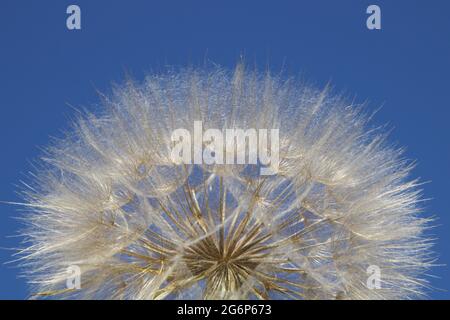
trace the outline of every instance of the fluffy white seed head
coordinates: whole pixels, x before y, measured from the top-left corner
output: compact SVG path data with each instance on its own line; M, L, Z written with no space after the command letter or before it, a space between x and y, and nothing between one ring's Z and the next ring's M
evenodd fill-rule
M24 234L28 245L22 252L34 297L114 299L160 299L165 298L218 299L389 299L414 298L421 295L426 282L421 277L430 264L430 244L423 234L429 220L420 217L418 181L407 178L412 166L401 158L401 151L387 145L383 134L368 127L367 118L357 106L349 105L345 99L305 85L294 79L287 80L264 73L244 70L244 65L238 65L232 73L222 69L190 69L149 76L143 84L130 83L117 87L111 97L103 97L102 111L81 115L65 138L55 142L47 149L42 162L26 192L26 227ZM177 127L191 130L195 121L202 121L203 128L279 129L279 166L276 175L259 175L260 164L175 164L170 155L174 144L170 136ZM80 267L80 289L67 287L68 269L72 266ZM374 288L367 284L373 267L379 270L379 286Z

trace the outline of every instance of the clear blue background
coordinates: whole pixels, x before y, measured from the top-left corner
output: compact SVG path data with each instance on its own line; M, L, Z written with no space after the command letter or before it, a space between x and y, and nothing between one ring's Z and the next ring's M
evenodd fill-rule
M17 183L31 167L28 161L40 155L38 147L47 145L49 136L59 135L74 112L67 104L81 107L98 103L97 89L108 92L112 81L121 82L127 72L139 80L147 73L167 65L201 64L207 59L231 68L243 53L248 62L264 68L268 64L276 71L282 67L289 73L301 73L304 78L318 85L331 81L336 90L356 95L356 101L368 101L373 109L383 106L375 118L375 124L389 123L394 129L390 139L408 147L407 157L419 160L414 175L431 182L425 186L425 197L433 199L426 203L428 213L438 215L437 227L432 231L438 239L435 249L442 264L450 264L450 169L450 120L450 18L450 2L445 0L401 1L358 0L258 1L205 0L201 1L117 1L47 0L38 1L0 0L0 201L20 201L15 192ZM11 259L10 250L0 249L0 298L27 298L25 279L18 278L18 269L4 263ZM16 234L19 224L13 217L17 214L15 206L0 204L0 247L5 248L18 247L20 239L7 237ZM446 266L434 268L433 273L437 278L431 280L434 286L445 290L431 293L432 298L449 298L450 275ZM382 31L369 31L366 27L366 9L369 4L379 4L382 11ZM66 9L69 4L78 4L82 11L82 31L66 30Z

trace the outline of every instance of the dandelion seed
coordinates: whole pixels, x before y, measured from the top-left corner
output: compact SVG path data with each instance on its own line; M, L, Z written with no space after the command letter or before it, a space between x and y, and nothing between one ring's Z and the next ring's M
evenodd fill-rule
M422 274L430 267L430 241L422 234L430 221L420 216L418 181L408 179L412 165L401 158L401 151L389 146L381 132L368 129L367 118L358 106L349 106L343 98L301 84L295 80L284 80L266 73L247 71L239 64L235 71L191 69L149 76L143 84L130 83L116 88L112 98L103 98L104 110L99 114L86 113L79 118L68 135L48 148L34 181L25 192L28 228L23 232L28 244L23 250L24 266L31 282L33 297L112 299L394 299L413 298L422 295L426 284ZM190 129L195 121L202 121L204 128L279 129L279 166L276 175L260 176L258 164L174 164L170 157L172 145L171 133L178 128ZM66 288L67 268L74 265L80 268L80 289ZM368 266L378 266L381 276L379 289L366 287Z

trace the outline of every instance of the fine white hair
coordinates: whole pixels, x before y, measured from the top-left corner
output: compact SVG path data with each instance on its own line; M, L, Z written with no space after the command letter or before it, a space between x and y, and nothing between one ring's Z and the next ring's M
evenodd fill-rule
M402 299L422 297L427 284L424 274L431 265L431 241L424 233L430 222L422 213L419 182L408 177L414 164L403 158L402 151L388 143L382 130L370 127L363 109L328 89L318 90L295 79L258 71L248 71L242 63L231 72L219 67L178 69L148 76L141 85L131 81L115 88L113 94L102 97L101 111L81 113L64 138L52 142L43 155L39 165L24 193L26 211L24 219L27 225L23 232L26 244L22 251L24 268L31 285L32 297L100 299L159 299L168 298L211 299ZM276 174L265 176L258 175L258 165L198 164L174 164L170 157L171 133L178 128L192 128L194 121L202 121L204 128L279 129L279 166ZM80 289L68 286L68 270L73 265L80 269ZM378 270L375 288L370 285L371 270Z

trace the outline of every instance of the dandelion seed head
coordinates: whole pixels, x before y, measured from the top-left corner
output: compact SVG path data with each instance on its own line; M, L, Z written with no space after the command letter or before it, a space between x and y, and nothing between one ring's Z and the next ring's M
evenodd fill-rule
M47 148L33 181L24 192L27 228L23 232L27 245L22 251L24 267L29 278L34 297L113 299L399 299L421 297L426 286L423 274L430 266L430 242L424 234L430 220L421 216L419 181L410 179L411 163L403 159L401 151L389 145L382 131L370 128L363 110L327 89L319 90L298 81L257 71L247 71L241 63L232 73L219 67L208 69L186 69L148 76L142 84L131 82L115 87L112 96L103 96L101 112L81 114L67 135ZM175 164L169 155L173 144L171 133L178 128L192 129L194 121L202 121L204 128L279 129L279 166L276 174L265 176L258 174L259 165L201 164ZM66 288L67 268L74 265L81 268L81 289ZM381 287L373 290L367 287L367 267L377 265L381 271Z

